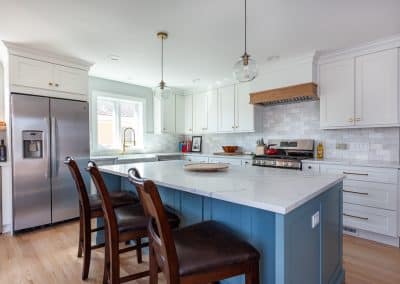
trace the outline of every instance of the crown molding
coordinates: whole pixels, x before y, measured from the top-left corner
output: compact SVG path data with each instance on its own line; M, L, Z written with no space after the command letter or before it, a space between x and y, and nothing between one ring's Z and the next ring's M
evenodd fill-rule
M60 55L45 51L32 48L26 45L18 44L6 41L3 42L7 49L9 55L12 55L34 59L60 65L81 69L88 71L93 64L91 62L76 58L62 55Z

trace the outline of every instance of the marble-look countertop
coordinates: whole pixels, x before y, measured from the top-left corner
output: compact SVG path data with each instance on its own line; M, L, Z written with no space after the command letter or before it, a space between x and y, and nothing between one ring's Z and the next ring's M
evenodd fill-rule
M98 167L103 172L126 177L129 169L135 166L144 178L153 180L158 185L196 194L269 211L285 215L343 180L343 176L322 175L293 170L258 167L243 167L230 165L230 167L227 171L210 173L185 171L183 168L186 161L164 161L160 162L155 162L109 165Z
M129 154L113 155L95 156L91 156L91 159L96 160L118 159L119 160L132 160L139 159L137 160L145 159L149 159L161 157L176 156L198 156L213 157L240 159L252 159L253 155L216 155L212 153L203 153L185 152L187 153L179 152L169 152L165 153L145 153Z
M381 161L373 160L346 160L324 159L320 160L316 159L307 159L303 161L304 163L325 164L335 165L352 166L363 166L368 167L385 168L389 168L400 169L400 162Z

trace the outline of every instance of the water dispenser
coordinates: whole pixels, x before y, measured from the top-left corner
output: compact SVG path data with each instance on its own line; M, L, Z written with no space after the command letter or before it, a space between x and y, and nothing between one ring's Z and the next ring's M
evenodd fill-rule
M29 131L27 130L22 132L23 140L23 155L24 159L39 159L43 157L43 131Z

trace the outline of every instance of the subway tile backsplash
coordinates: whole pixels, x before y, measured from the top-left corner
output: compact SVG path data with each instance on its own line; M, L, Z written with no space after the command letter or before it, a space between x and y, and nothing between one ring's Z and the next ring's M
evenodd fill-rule
M279 105L262 108L256 108L256 118L262 119L262 123L256 122L258 128L255 133L212 134L203 136L203 153L210 153L221 151L221 145L237 145L242 147L243 151L255 151L256 140L262 138L266 140L274 138L286 139L297 138L310 138L323 143L325 151L324 153L326 158L335 159L380 160L381 161L399 161L399 147L400 133L399 128L376 128L354 129L330 130L321 130L319 127L319 101L314 101L291 104ZM346 145L345 149L337 149L337 143Z

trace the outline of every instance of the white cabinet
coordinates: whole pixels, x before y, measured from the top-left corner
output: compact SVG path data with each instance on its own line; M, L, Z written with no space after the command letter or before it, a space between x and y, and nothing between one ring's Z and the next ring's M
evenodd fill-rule
M16 85L27 87L39 88L44 89L53 89L53 64L50 63L17 56L10 56L10 78L11 84Z
M185 134L185 118L186 114L185 107L185 96L180 95L176 95L175 98L175 110L176 116L175 114L176 124L176 133L181 134Z
M398 66L398 49L392 49L362 56L356 58L356 92L355 119L357 125L368 126L372 126L392 124L398 123L398 116L399 106L398 95L399 97L398 88L399 77Z
M254 131L254 106L250 102L250 83L242 83L244 84L233 85L217 89L219 98L218 102L219 106L218 111L218 132L249 132Z
M241 132L251 132L255 130L254 125L254 105L250 104L250 83L243 83L236 85L236 92L235 115L235 130Z
M235 123L235 96L236 98L235 91L235 85L232 85L224 87L218 89L218 132L233 132L236 126Z
M193 95L188 95L184 96L184 133L189 135L193 134Z
M303 162L302 163L302 171L308 174L319 174L320 172L320 165L318 164Z
M184 160L191 162L206 163L210 162L209 161L209 158L207 156L199 155L185 155L184 158Z
M24 57L11 55L10 58L10 80L12 85L30 88L35 88L47 90L63 92L84 95L86 95L88 91L88 73L86 70L64 66L47 62Z
M161 100L161 131L165 133L175 133L176 131L175 121L176 121L175 117L176 113L175 108L175 95L171 95L166 98Z
M320 104L320 123L322 128L328 127L339 127L354 126L354 86L355 82L354 71L354 59L347 59L331 63L324 64L319 66L319 82Z
M223 163L239 166L243 165L242 164L242 160L240 159L234 158L216 157L210 157L209 160L210 163Z
M194 95L193 98L193 132L196 134L214 133L217 132L218 100L216 90L212 90L207 92Z
M88 91L88 78L87 71L75 68L71 68L59 65L53 64L54 72L53 87L58 91L81 94L85 95Z
M320 122L322 128L368 127L398 126L400 122L399 117L399 83L400 79L399 72L399 48L390 49L344 59L330 61L319 65Z

